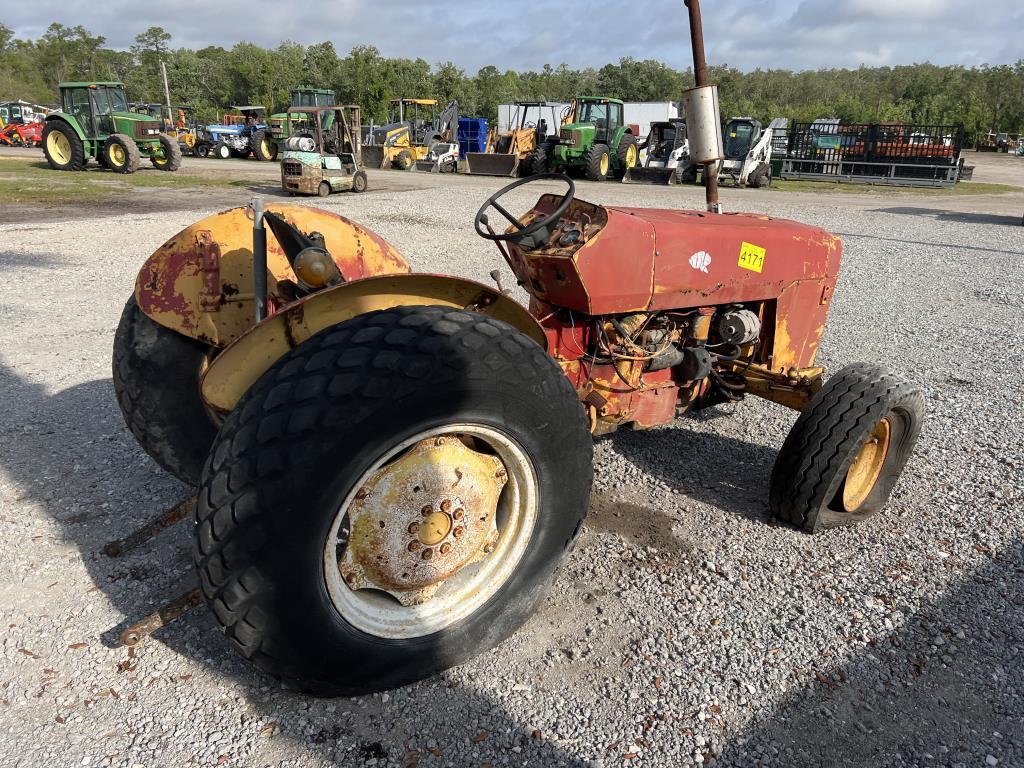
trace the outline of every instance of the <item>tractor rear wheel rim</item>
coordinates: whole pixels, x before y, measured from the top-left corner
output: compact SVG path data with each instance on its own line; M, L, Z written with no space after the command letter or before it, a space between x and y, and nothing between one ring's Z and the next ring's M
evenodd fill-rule
M626 158L626 163L627 167L631 168L636 165L637 157L637 149L635 144L630 144L627 149Z
M71 148L70 143L66 136L60 131L54 130L49 134L47 144L51 155L61 164L65 164L71 161Z
M600 164L600 171L602 175L607 175L609 166L609 161L608 154L604 153L601 157Z
M890 445L891 427L888 419L884 418L873 429L848 470L844 484L842 497L843 507L848 512L855 512L864 502L874 487L883 469Z
M484 606L511 577L527 548L538 518L538 483L532 463L516 441L492 427L475 424L454 424L421 432L397 445L365 471L338 509L324 545L323 560L326 585L333 605L343 619L362 632L382 638L405 639L433 634L470 616Z

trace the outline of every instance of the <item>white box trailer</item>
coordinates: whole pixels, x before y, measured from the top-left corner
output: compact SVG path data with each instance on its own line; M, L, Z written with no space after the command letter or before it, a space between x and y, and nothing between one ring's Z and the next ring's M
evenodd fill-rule
M649 132L651 123L680 117L679 103L671 101L663 102L624 102L624 117L626 124L638 126L638 139L643 140ZM510 124L516 108L514 104L500 104L498 108L498 132L505 132L510 130ZM557 135L559 126L548 124L548 135ZM560 103L560 112L569 107L569 103Z

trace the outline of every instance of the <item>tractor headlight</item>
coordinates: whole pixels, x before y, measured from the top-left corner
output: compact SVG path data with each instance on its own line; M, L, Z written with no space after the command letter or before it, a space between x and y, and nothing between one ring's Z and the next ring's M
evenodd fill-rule
M310 247L301 251L295 259L293 267L298 278L305 284L313 289L319 289L340 278L339 270L330 255L323 249L316 247Z

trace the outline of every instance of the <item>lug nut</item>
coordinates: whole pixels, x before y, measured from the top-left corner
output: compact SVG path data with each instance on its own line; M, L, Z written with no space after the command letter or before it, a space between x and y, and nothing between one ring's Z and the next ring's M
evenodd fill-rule
M495 477L499 479L504 479L507 475L506 470L502 467L497 469L495 473Z
M451 544L445 541L440 547L440 554L445 555L449 553L451 549Z
M414 522L410 523L408 527L408 532L411 534L417 534L420 528L420 523L414 521Z
M438 447L442 446L446 442L446 438L442 437L439 437L435 439L435 446L439 446Z
M452 515L455 520L462 520L464 516L464 510L461 508L457 508Z
M356 579L355 573L348 573L344 575L344 580L349 584L353 584Z
M421 510L421 514L425 517L431 515L433 511L431 505L424 505Z
M414 540L409 543L407 547L408 551L413 552L417 551L421 545L418 540Z
M422 559L426 560L430 560L433 556L433 550L430 548L428 548L423 551L422 555Z
M365 486L359 489L355 495L355 500L361 500L365 498L369 495L369 489Z
M455 538L460 538L465 534L465 530L462 526L458 526L453 530L453 534Z
M440 510L447 513L451 508L452 504L450 499L446 499L441 502Z

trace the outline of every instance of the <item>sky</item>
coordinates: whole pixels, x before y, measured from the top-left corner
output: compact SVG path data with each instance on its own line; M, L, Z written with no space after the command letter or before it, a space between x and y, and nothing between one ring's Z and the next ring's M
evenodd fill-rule
M432 63L452 61L472 75L484 65L521 71L565 63L574 68L602 65L626 57L659 60L678 70L691 65L686 11L681 0L577 0L516 3L493 0L330 0L321 4L292 0L145 0L35 0L29 3L8 3L0 13L0 21L22 38L37 38L53 20L71 26L78 24L106 38L108 47L128 48L136 34L149 26L161 26L171 33L173 47L230 46L244 40L272 48L285 39L307 44L330 40L342 56L355 45L373 44L386 56L422 58ZM1012 63L1024 58L1024 2L1011 0L703 0L703 14L708 63L729 65L748 71L757 68L809 69L923 63L970 65Z

